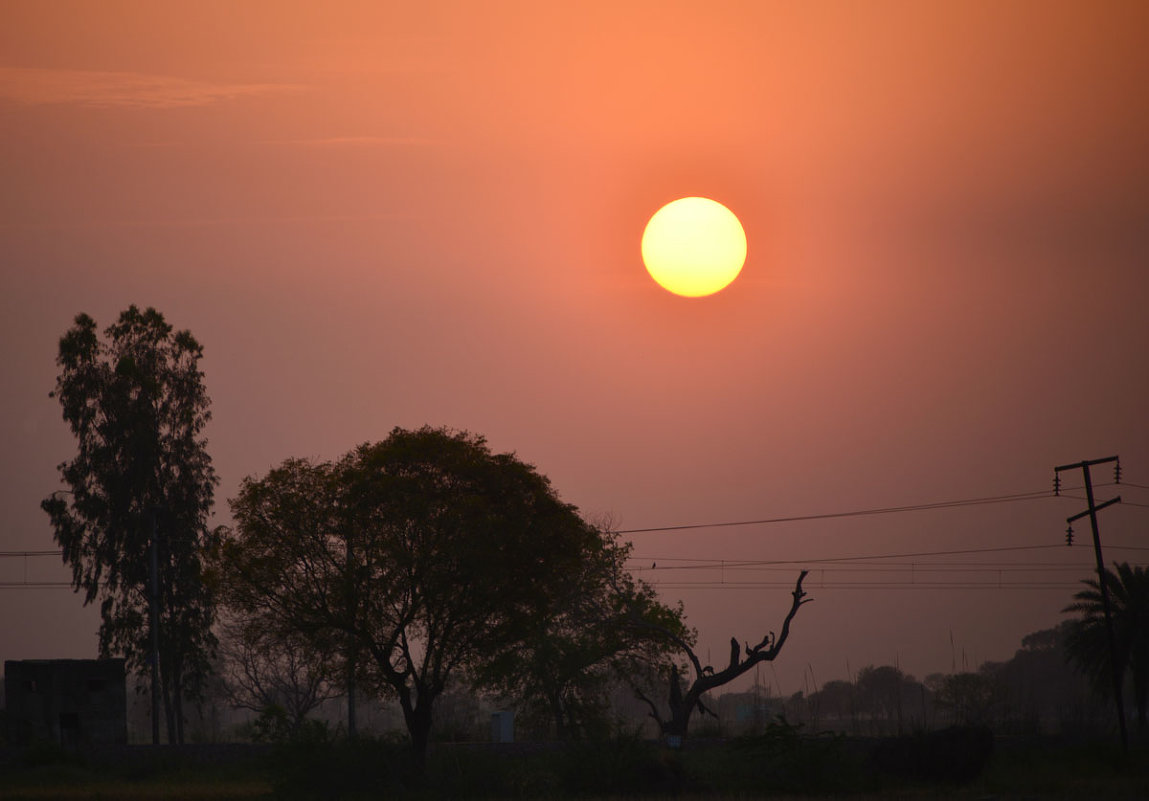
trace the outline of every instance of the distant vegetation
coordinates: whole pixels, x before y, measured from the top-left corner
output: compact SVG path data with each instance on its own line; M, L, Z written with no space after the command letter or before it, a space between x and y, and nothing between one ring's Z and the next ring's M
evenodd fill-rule
M763 704L763 715L780 714L816 729L868 736L903 734L952 726L985 726L1002 735L1066 734L1076 736L1105 733L1114 717L1070 661L1066 643L1076 624L1069 620L1056 627L1024 636L1021 648L1006 662L987 662L974 671L929 675L920 681L893 666L869 666L861 668L850 681L832 680L809 693L799 692L787 698L767 698ZM746 704L745 693L739 703Z

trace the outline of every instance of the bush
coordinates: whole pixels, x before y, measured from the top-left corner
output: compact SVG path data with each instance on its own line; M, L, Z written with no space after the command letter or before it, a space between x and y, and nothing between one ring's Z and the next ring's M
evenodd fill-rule
M47 766L61 766L86 767L86 762L82 755L73 749L68 749L53 741L41 740L29 745L23 752L20 759L22 766L32 768Z
M297 800L372 798L400 794L414 785L410 749L405 745L373 737L346 738L335 734L324 724L317 721L307 721L292 737L277 745L273 753L273 789L277 798Z
M684 783L681 757L678 752L668 753L651 743L642 741L635 735L620 734L609 738L572 744L563 754L562 787L574 793L604 795L650 793L675 793L681 790Z
M978 777L984 770L993 752L993 733L986 727L956 726L942 730L886 739L879 743L873 755L874 765L883 773L904 778L935 782L966 783Z
M283 743L288 741L293 734L286 710L278 704L269 704L264 707L257 718L250 725L250 735L253 742L260 743Z
M769 724L763 734L741 737L724 746L698 768L709 789L727 792L763 793L768 791L793 793L816 792L822 793L864 789L867 783L861 760L847 749L844 735L803 735L800 725L790 724L781 716L775 721ZM700 761L706 758L699 754Z
M423 789L426 795L433 798L453 799L464 798L509 798L533 795L523 790L530 785L525 779L535 771L523 769L531 763L523 755L511 756L494 753L486 748L448 747L435 750L429 760L426 779Z

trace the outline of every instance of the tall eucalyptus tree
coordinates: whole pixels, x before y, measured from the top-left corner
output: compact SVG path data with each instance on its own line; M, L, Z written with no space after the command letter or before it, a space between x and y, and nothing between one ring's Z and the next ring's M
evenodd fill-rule
M217 480L202 432L211 415L200 363L204 351L189 331L175 331L155 309L129 308L99 336L95 320L81 313L59 342L57 363L60 370L52 396L62 404L63 416L77 440L78 454L58 467L67 491L50 494L40 505L49 515L75 590L84 594L84 604L100 601L99 651L103 656L124 655L130 668L140 672L152 666L154 648L158 645L158 674L166 717L169 742L183 742L183 700L196 697L210 668L214 614L212 598L202 578L202 559L209 534L207 524Z

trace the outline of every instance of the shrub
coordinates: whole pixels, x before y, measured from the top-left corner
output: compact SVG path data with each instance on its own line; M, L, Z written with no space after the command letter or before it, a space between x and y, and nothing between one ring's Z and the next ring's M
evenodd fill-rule
M846 741L842 735L803 735L801 725L791 724L781 717L769 724L763 734L741 737L724 746L705 771L708 785L717 790L754 793L773 792L831 792L862 789L866 783L862 763L845 747Z
M369 798L400 794L414 785L409 746L377 738L361 737L350 739L334 734L323 722L307 721L293 736L276 746L273 756L273 787L276 797L290 800Z
M969 782L981 775L993 751L993 734L989 728L970 726L954 726L943 730L885 739L879 743L873 755L873 762L880 771L890 775L920 780L959 783Z
M258 743L280 743L287 742L293 734L286 710L280 705L274 703L264 706L257 718L251 722L251 739Z
M568 791L584 794L603 794L674 793L680 791L683 785L683 772L680 754L663 752L658 746L641 740L635 735L621 734L609 738L572 744L564 753L562 784Z
M68 749L53 741L39 740L28 746L23 752L20 759L21 764L25 767L33 768L47 766L64 766L85 767L86 763L83 757L74 749Z

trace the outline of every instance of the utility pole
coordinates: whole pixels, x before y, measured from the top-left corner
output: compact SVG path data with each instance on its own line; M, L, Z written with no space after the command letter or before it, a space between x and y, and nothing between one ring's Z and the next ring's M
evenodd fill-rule
M1116 658L1116 646L1106 574L1100 541L1097 512L1121 501L1120 495L1100 504L1095 504L1090 468L1098 464L1115 463L1115 484L1120 482L1120 470L1119 457L1115 456L1101 459L1089 460L1055 467L1055 494L1060 494L1060 473L1064 471L1082 469L1088 505L1086 510L1067 518L1067 545L1072 545L1072 522L1086 516L1090 518L1101 599L1106 628L1112 675L1115 702L1117 707L1121 740L1123 751L1128 752L1128 739L1122 688L1123 684L1122 670Z

